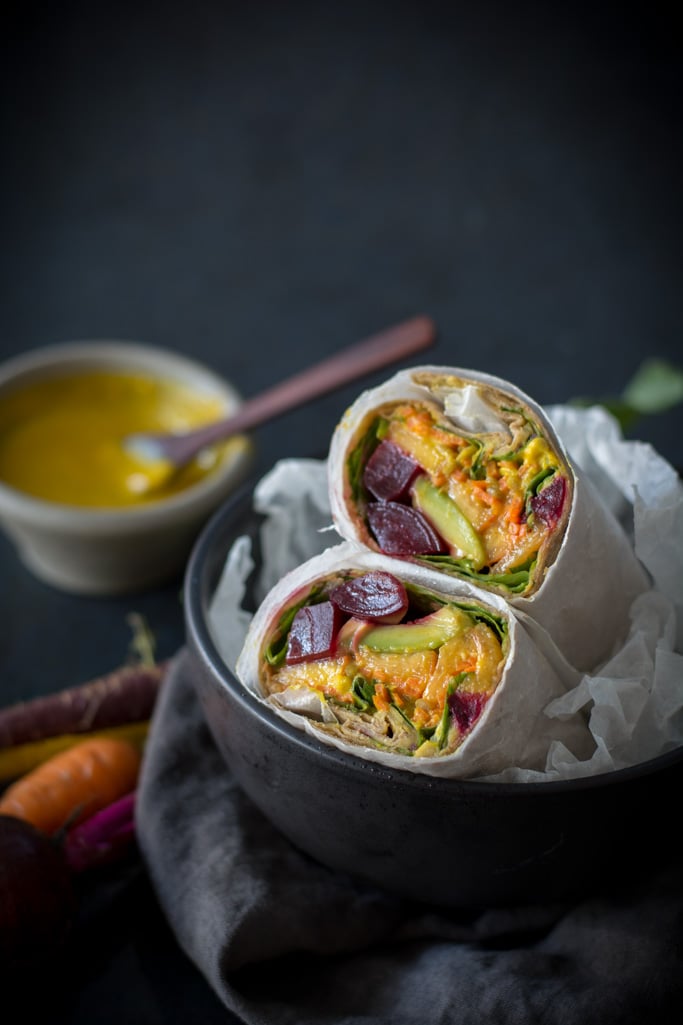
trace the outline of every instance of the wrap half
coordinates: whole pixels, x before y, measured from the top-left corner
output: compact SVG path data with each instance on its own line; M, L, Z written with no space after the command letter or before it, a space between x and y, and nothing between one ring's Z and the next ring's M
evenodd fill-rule
M450 367L424 366L401 371L380 386L360 394L333 432L328 461L328 489L334 524L342 538L436 571L446 589L457 578L499 595L537 620L573 665L585 672L607 659L628 630L630 605L650 584L623 529L585 476L572 466L560 440L541 407L512 384L486 374Z
M236 668L238 678L292 724L345 751L395 767L436 776L464 778L494 774L510 767L543 769L553 741L561 742L578 758L587 757L595 746L581 713L561 720L544 715L546 705L578 681L574 672L569 679L534 642L507 603L497 595L484 593L459 580L444 594L439 576L425 567L392 559L344 542L298 566L274 586L253 617Z

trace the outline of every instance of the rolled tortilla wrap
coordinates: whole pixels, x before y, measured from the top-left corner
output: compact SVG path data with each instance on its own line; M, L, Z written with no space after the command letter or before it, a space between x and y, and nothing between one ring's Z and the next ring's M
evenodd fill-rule
M395 560L350 543L339 544L291 571L271 590L252 619L236 668L239 679L293 725L342 750L395 767L436 776L462 778L494 774L510 767L544 769L550 745L558 740L580 758L589 756L594 744L580 712L564 720L544 716L545 705L578 681L574 672L569 680L532 640L507 603L497 595L483 593L464 581L454 582L448 595L439 589L440 577L425 567ZM335 618L330 640L322 625L346 583L363 584L378 575L390 578L406 591L407 605L386 624L344 610ZM302 635L296 616L311 619L315 613L319 622Z
M493 376L457 368L425 366L401 371L380 386L360 394L333 433L328 460L328 489L334 523L341 538L429 567L443 575L445 588L449 579L464 579L511 602L540 623L573 666L585 672L607 659L628 630L630 605L650 584L622 527L603 503L590 482L572 463L543 409L516 387Z

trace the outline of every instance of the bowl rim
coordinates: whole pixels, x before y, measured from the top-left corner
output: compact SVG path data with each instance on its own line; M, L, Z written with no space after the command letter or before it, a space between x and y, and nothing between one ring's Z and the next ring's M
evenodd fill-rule
M58 529L87 534L113 531L124 536L158 523L160 517L175 516L179 519L201 507L212 507L215 501L236 478L243 477L243 467L250 457L252 444L249 438L248 446L195 483L172 495L139 505L90 507L47 500L26 493L0 480L0 518L21 519L25 524L47 529ZM102 365L139 370L149 375L169 376L184 380L183 373L203 382L224 400L231 411L236 411L244 401L241 394L231 382L211 367L182 353L153 344L121 339L98 338L44 345L12 356L0 363L0 393L25 377L35 379L63 369Z
M186 567L183 585L183 602L187 639L195 654L202 659L221 688L225 689L247 714L254 716L270 731L310 756L320 756L341 770L381 777L390 785L410 787L426 793L438 788L450 795L508 796L519 799L532 795L572 794L617 785L633 779L641 779L683 762L683 745L636 764L601 773L549 781L512 782L438 777L383 765L343 751L315 739L285 720L244 686L226 664L212 638L206 614L207 597L210 582L207 578L214 560L225 559L228 549L220 554L215 550L217 542L223 538L228 522L236 518L252 496L260 475L248 480L214 512L202 529L193 546Z

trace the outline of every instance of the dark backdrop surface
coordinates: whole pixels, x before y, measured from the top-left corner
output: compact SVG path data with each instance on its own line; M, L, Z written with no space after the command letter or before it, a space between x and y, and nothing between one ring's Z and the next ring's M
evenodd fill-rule
M0 359L44 344L90 338L120 338L162 345L205 361L229 377L245 397L387 324L423 311L436 318L441 338L428 360L489 371L511 379L543 403L618 394L644 359L652 356L682 362L681 232L680 34L664 5L611 13L578 4L557 13L549 4L275 3L255 4L62 4L44 12L14 4L5 19L2 48L2 240L0 287ZM184 639L178 582L132 599L90 601L60 594L28 576L5 540L0 538L0 658L2 703L86 679L121 662L128 642L127 612L141 611L157 635L159 655L172 654ZM87 969L52 1020L166 1022L227 1019L204 983L175 947L144 881L135 871L93 896ZM323 455L334 424L358 389L352 386L257 432L259 472L283 456ZM640 423L637 433L680 466L682 415L678 411Z

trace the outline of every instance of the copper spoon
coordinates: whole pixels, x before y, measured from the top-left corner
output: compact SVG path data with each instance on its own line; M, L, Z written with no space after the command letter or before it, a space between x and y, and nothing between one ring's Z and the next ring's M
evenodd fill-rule
M436 338L436 326L430 317L420 315L390 327L359 342L310 367L246 401L231 416L185 433L172 434L156 433L140 433L128 435L124 440L124 446L141 460L164 461L177 469L189 462L202 450L233 435L247 431L387 365L408 357L432 345Z

